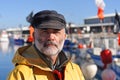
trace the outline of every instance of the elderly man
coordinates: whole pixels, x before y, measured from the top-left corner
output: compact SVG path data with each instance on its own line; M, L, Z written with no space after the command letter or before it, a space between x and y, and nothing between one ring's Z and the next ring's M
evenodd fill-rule
M61 14L60 14L53 10L44 10L37 13L32 17L31 24L34 28L34 35L33 33L34 39L34 44L30 46L25 46L18 49L13 59L13 63L15 64L15 68L11 71L8 77L8 80L84 80L84 77L78 65L74 63L71 62L69 57L65 55L66 54L62 51L65 39L66 39L66 32L65 30L66 26L66 22L64 16Z

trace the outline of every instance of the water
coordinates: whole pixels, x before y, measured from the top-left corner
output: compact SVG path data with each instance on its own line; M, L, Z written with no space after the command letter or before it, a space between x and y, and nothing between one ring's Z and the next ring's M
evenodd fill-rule
M14 65L12 63L12 59L15 53L15 52L20 46L8 43L9 42L0 42L0 80L6 80L7 77L10 72L14 67ZM118 70L117 68L117 71L119 71L120 69ZM101 80L99 79L98 79L96 80ZM73 52L72 51L72 53L73 53ZM99 74L99 76L100 76L100 75ZM118 78L118 80L119 80L119 79Z
M9 42L0 42L0 80L6 80L9 73L13 68L14 66L12 63L12 59L17 48L18 49L20 46L8 43Z

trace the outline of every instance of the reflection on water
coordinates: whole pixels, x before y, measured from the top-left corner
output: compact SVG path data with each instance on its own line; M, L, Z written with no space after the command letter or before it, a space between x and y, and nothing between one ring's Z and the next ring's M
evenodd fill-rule
M12 63L12 59L16 50L16 48L17 50L20 46L12 44L11 42L11 44L8 42L0 42L0 80L6 80L8 74L13 68L14 67Z
M3 53L3 54L7 52L8 50L9 42L4 42L0 43L0 49Z

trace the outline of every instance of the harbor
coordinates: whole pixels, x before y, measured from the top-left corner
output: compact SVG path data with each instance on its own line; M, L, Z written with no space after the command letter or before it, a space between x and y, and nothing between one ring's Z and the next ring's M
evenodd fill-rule
M14 59L21 62L20 63L20 64L24 64L23 57L26 61L25 65L30 65L30 71L32 68L32 76L29 75L28 69L25 68L16 74L17 71L11 75L11 80L15 79L16 80L20 79L29 80L36 80L40 79L47 80L53 80L51 77L61 80L72 80L76 79L77 80L82 80L78 77L80 77L84 80L120 80L120 8L119 3L120 5L120 0L115 1L113 0L88 0L87 2L84 0L71 0L67 1L67 0L62 1L58 0L57 1L45 0L41 0L35 1L31 0L17 0L19 1L11 0L1 0L0 11L0 72L1 70L0 76L0 80L7 80L7 78L9 74L18 64L18 62L12 63L13 58L15 55L16 51L20 53L20 61L18 57ZM36 27L37 29L41 26L36 26L37 24L38 25L40 20L41 25L44 21L47 23L49 19L52 20L57 20L57 22L61 23L65 26L65 30L67 35L66 39L63 45L63 52L65 52L65 57L69 57L70 59L69 58L70 63L74 63L78 64L77 69L74 68L74 64L68 65L68 67L65 66L65 68L63 64L67 62L65 58L60 56L60 61L58 56L55 60L52 66L51 63L50 65L49 60L44 59L45 56L41 57L41 53L38 57L37 50L44 53L50 52L53 54L52 50L53 51L57 51L58 50L54 47L50 47L48 51L46 49L45 52L42 51L37 48L48 44L48 46L54 43L55 45L55 41L50 41L53 43L47 43L46 39L49 33L44 35L39 29L38 33L34 34L34 30L37 32L35 28ZM48 14L44 19L44 16L36 18L34 17L37 17L36 13L43 10L48 10L55 11L63 15L64 19L60 19L63 17L58 18L53 15L52 17L48 17ZM24 49L23 48L17 51L18 48L25 46L32 45L34 44L34 40L36 40L36 45L35 43L36 51L34 51L34 48ZM59 41L59 36L61 35L52 35L54 39L55 38L56 42L56 46L59 45L57 41ZM47 72L49 73L45 72L43 68L38 69L36 68L41 67L42 64L46 71L46 69L50 68L51 69ZM43 59L43 63L45 60L45 67L42 63L41 60L39 61L42 57ZM56 23L55 25L55 30L58 29L59 27ZM39 43L41 38L43 41L42 45ZM54 30L48 29L48 31L52 33ZM79 66L81 70L80 74L76 74L79 72ZM31 68L31 62L32 63L32 67L35 62L35 66ZM50 27L46 25L42 27ZM83 75L81 75L81 72L82 72ZM25 52L23 51L21 50L25 50ZM36 20L39 19L39 21ZM59 26L62 27L64 26ZM35 37L36 34L36 39ZM24 54L27 53L29 54ZM44 72L45 74L42 73Z
M66 24L67 28L66 27L67 38L64 44L63 51L66 52L66 55L71 56L71 61L78 64L81 69L82 69L84 76L86 80L100 80L102 79L101 76L104 69L108 69L112 70L114 72L116 79L117 80L119 80L120 78L120 36L119 32L118 32L116 27L115 29L116 24L114 24L114 20L112 20L115 16L115 14L111 14L113 15L106 15L105 19L104 20L109 18L111 21L108 20L108 22L100 23L97 17L92 18L88 19L85 19L84 25L77 25L70 23ZM7 77L8 73L12 70L14 66L12 63L12 59L16 50L20 47L22 46L34 44L33 35L34 30L32 26L17 26L19 27L12 28L8 28L0 31L0 51L1 55L0 57L1 61L0 65L2 65L0 68L5 73L0 73L0 80L5 80ZM110 62L107 62L104 64L104 62L102 62L102 58L101 57L102 51L106 51L102 53L105 55L109 53L106 53L109 51L111 55L112 56L105 56L105 59L104 59L106 62L108 57L108 61L110 60ZM98 21L98 22L91 24L90 22L95 20ZM106 68L103 67L105 66L103 65L107 65Z
M78 64L82 69L83 66L83 72L86 72L86 65L87 65L89 70L91 70L92 71L87 71L88 72L87 76L84 74L84 75L86 78L86 80L101 80L101 74L103 70L102 68L104 64L102 63L100 55L102 50L105 49L109 49L112 53L112 59L113 59L111 64L109 64L109 68L113 70L116 74L117 78L116 80L119 80L120 78L120 48L118 42L118 35L111 33L104 33L94 34L90 33L92 34L86 34L82 35L76 34L68 35L68 38L65 43L64 46L63 50L69 55L70 54L72 58L70 59L74 62ZM5 39L5 41L0 41L0 54L1 52L0 61L0 65L3 65L0 68L0 70L3 70L1 74L0 72L0 80L4 80L6 79L9 72L13 69L14 65L12 63L12 59L16 50L20 47L26 45L30 45L24 41L24 44L18 44L11 42L10 41ZM68 46L66 43L68 41L70 42ZM79 44L81 44L83 45L81 48ZM91 72L94 74L90 74L89 72ZM3 36L6 37L6 36L7 35ZM89 46L89 47L86 46L90 45ZM89 43L92 42L91 44ZM3 38L2 40L4 40ZM106 36L103 36L104 35ZM91 66L93 67L90 67Z

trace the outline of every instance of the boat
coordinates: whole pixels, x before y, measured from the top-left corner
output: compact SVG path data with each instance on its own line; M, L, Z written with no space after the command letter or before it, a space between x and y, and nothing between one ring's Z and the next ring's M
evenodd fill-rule
M1 33L0 40L0 42L9 42L8 35L6 31L4 29Z
M9 32L9 38L8 36L9 42L10 44L19 45L24 45L25 41L24 40L21 36L20 34L10 34Z
M91 57L94 62L97 66L98 67L98 71L95 77L99 80L101 80L101 76L102 72L104 69L103 65L104 66L103 60L102 62L101 56L100 56L102 51L108 49L111 51L112 55L112 61L109 65L109 69L113 70L115 72L116 76L116 80L120 80L120 51L118 43L117 37L110 37L106 38L102 39L103 40L101 41L99 40L101 40L99 37L99 39L95 39L98 40L100 41L96 41L95 40L94 38L94 45L93 43L94 47L95 48L86 49L86 51ZM102 42L102 41L103 41L103 45ZM101 43L101 46L100 44Z
M74 62L78 64L81 68L83 64L86 63L90 64L91 65L89 66L94 65L95 68L95 64L96 65L98 69L97 70L96 75L92 76L92 78L88 80L102 80L101 75L101 74L104 69L103 65L104 67L104 65L102 61L101 60L100 54L101 52L102 51L106 49L109 49L112 53L112 62L113 63L109 64L109 68L115 72L116 76L116 80L120 80L120 48L118 44L118 37L116 36L109 36L101 37L97 36L96 38L94 35L92 42L91 47L80 48L79 49L78 44L75 43L70 40L66 40L64 46L64 51L69 53L73 55L73 58L75 55L75 58ZM84 65L83 71L86 71L84 70L85 68L85 66ZM90 42L89 40L86 41ZM68 46L68 48L65 47ZM90 68L89 70L91 70Z
M18 38L19 39L14 39L14 44L17 45L24 45L24 39Z
M99 78L99 80L101 80L101 73L104 69L103 70L103 65L104 65L102 61L101 62L101 57L98 55L96 55L92 52L94 52L93 49L89 49L87 50L88 54L90 54L91 57L97 66L98 68L98 72L95 77ZM117 78L116 76L116 80L120 80L120 64L119 59L120 61L120 55L113 55L112 57L113 61L110 66L109 68L113 70L116 74Z

